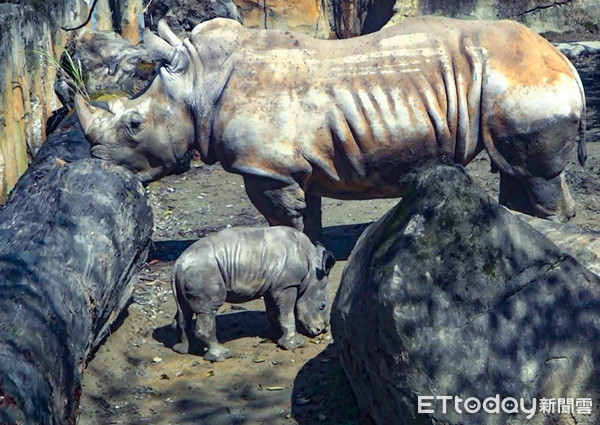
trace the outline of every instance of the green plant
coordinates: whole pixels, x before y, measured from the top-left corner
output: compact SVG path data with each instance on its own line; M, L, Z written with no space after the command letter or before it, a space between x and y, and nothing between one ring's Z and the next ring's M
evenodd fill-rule
M594 32L598 30L598 27L596 23L590 21L586 21L583 25L586 30L590 32Z
M61 60L55 59L53 55L47 51L38 50L34 50L34 53L39 54L45 62L56 69L58 73L64 77L66 82L70 85L75 92L83 96L87 101L91 100L87 92L84 78L80 61L75 62L67 49L63 48L61 55Z

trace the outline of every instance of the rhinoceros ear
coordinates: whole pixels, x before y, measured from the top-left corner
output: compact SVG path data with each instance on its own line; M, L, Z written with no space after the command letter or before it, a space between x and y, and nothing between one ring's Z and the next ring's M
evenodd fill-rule
M320 261L320 264L318 264L317 269L319 274L322 274L322 276L327 276L332 268L335 264L336 260L332 253L325 248L321 243L317 242L317 255Z
M176 54L176 49L164 40L152 33L149 29L145 29L144 34L144 44L150 56L154 60L159 61L163 61L167 63L172 63L175 58Z
M171 46L175 47L182 43L182 40L177 37L173 31L169 27L165 19L161 19L157 25L158 33L160 37L168 42Z

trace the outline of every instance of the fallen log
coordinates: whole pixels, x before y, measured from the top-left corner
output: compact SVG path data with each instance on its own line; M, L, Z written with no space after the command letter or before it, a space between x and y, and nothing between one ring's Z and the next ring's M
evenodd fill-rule
M131 295L134 277L147 256L152 226L152 215L142 186L133 174L122 168L99 160L89 159L89 149L74 118L70 117L47 141L36 160L12 192L8 202L0 211L0 424L75 424L79 413L79 400L81 392L81 374L89 358L107 333L109 325L118 315Z

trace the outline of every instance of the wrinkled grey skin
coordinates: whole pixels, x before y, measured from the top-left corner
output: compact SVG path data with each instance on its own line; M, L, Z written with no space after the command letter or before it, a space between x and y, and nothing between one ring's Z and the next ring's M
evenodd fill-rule
M172 347L175 351L186 354L189 350L189 341L193 334L209 347L204 358L211 361L224 361L230 354L230 350L219 344L216 335L216 312L225 302L240 303L264 297L267 315L273 329L280 329L283 334L276 343L286 349L294 349L305 345L305 339L296 332L296 319L308 336L315 336L326 330L329 322L329 306L327 290L329 273L335 262L334 256L321 245L314 246L306 235L290 227L276 226L268 228L238 228L226 229L202 239L190 246L177 260L174 267L172 284L177 306L177 313L173 324L178 333L179 342ZM192 323L196 313L196 325L194 331Z
M249 199L272 225L287 225L305 232L314 242L321 233L321 197L364 199L402 196L417 167L433 160L467 164L484 149L501 175L500 201L508 207L549 219L566 220L575 215L575 205L565 181L564 169L577 141L580 164L585 164L585 100L579 76L568 60L548 42L524 26L511 21L462 21L438 17L419 17L368 35L346 40L320 40L287 31L246 29L234 20L218 19L199 24L183 42L163 22L158 25L159 37L147 31L143 41L152 58L163 61L158 74L145 93L134 99L114 99L106 109L90 107L81 97L76 99L76 110L94 156L127 166L146 183L173 172L188 161L191 149L198 150L204 163L220 162L226 171L242 174Z

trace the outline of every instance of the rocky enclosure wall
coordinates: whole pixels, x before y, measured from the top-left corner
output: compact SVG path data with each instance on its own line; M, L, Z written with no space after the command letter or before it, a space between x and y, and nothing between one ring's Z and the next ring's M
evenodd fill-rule
M59 59L63 47L74 32L62 31L61 27L75 27L86 20L92 0L0 0L0 95L0 205L5 202L7 193L26 169L32 157L46 138L45 125L47 119L60 105L52 90L57 71L48 58ZM135 42L139 41L139 26L142 9L142 0L99 0L94 14L87 27L102 30L116 29L124 36Z
M319 38L347 38L376 31L386 24L396 23L407 17L430 14L469 19L514 19L541 33L556 33L562 42L562 34L573 34L572 41L580 41L583 33L586 38L598 38L600 15L600 0L321 0L164 0L160 2L151 2L145 15L146 25L153 28L161 17L167 16L175 27L188 31L204 20L219 16L241 20L248 27L266 29L285 29L304 32Z
M284 29L302 32L318 38L348 38L362 34L362 27L368 16L374 17L376 12L369 14L369 10L387 11L385 19L380 23L379 28L392 16L393 1L387 0L241 0L164 0L159 2L151 2L145 15L146 26L154 29L160 18L166 17L172 28L183 31L190 31L201 22L218 16L236 19L249 28L270 29Z
M600 18L600 0L396 0L393 8L395 13L391 21L393 23L398 22L405 17L430 14L472 19L513 19L525 24L539 33L570 33L574 34L587 33L598 35ZM394 0L378 0L382 3L387 3ZM573 38L573 42L581 38Z

